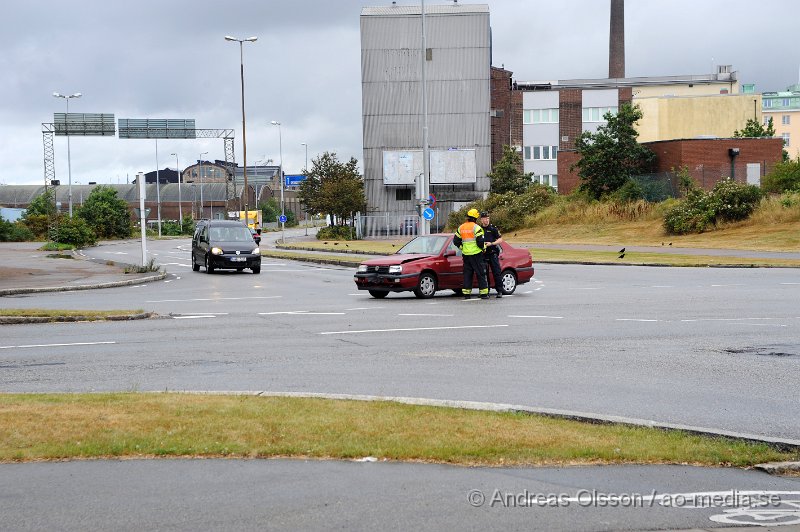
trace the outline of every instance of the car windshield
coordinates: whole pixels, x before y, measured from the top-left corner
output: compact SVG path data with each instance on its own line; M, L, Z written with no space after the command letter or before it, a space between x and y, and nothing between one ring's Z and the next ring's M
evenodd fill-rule
M243 227L210 227L210 238L212 241L231 242L245 242L252 241L252 236L247 228Z
M410 241L397 252L399 254L430 254L434 255L439 254L442 248L447 241L448 237L444 236L421 236Z

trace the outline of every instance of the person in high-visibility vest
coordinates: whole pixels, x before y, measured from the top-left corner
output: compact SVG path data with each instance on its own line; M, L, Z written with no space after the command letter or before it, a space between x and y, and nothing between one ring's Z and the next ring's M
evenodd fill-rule
M464 299L470 299L473 285L473 275L477 275L480 299L488 299L488 287L483 256L484 244L484 230L476 221L479 217L479 212L473 208L468 211L465 222L458 227L453 240L454 244L461 249L463 262L463 285L462 292Z

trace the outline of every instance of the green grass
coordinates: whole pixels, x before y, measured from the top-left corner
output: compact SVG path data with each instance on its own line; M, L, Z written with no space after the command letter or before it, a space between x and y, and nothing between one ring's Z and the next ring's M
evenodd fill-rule
M198 457L303 457L347 459L371 456L381 459L477 465L529 465L623 463L685 463L720 466L746 466L769 461L797 460L798 452L781 452L766 445L693 435L681 432L613 425L600 425L515 413L500 413L388 403L275 397L116 393L94 394L0 394L0 462L82 458L187 456Z
M73 310L41 309L34 308L32 309L0 309L0 317L37 317L54 318L65 317L82 318L87 321L104 319L110 316L127 316L141 314L145 311L140 309L134 310L107 310L103 311L91 310Z
M53 242L48 242L39 248L39 249L43 251L57 251L70 250L74 249L74 246L70 244L65 244Z

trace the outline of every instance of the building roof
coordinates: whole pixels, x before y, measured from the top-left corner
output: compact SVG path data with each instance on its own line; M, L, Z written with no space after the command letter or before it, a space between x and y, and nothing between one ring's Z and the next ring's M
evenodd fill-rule
M671 85L698 84L728 84L737 80L737 72L717 74L658 76L622 78L578 79L542 81L516 82L518 90L554 90L575 88L590 89Z
M44 185L6 185L0 187L0 206L8 207L27 206L35 198L44 193L45 189ZM82 197L85 200L96 186L104 186L109 187L117 191L117 196L128 203L134 203L139 201L139 186L134 184L73 185L72 190L73 205L79 205ZM159 191L156 184L145 184L145 197L148 202L155 201L159 194L162 202L177 202L179 197L178 183L161 184ZM204 201L227 201L227 188L226 183L206 183L202 185ZM181 185L180 195L183 202L192 201L195 196L199 202L200 194L200 184L191 184L185 183ZM50 188L56 188L56 201L62 203L62 208L69 203L69 187L65 185ZM241 189L237 187L237 193L241 194Z
M453 3L455 4L435 5L426 5L426 16L431 15L483 14L489 14L489 6L486 4L467 4ZM410 6L391 5L387 6L362 7L361 16L419 16L421 13L421 6Z

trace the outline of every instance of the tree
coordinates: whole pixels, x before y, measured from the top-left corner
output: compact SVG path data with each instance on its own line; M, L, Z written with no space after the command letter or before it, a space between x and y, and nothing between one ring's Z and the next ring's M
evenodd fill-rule
M111 187L102 185L94 188L84 203L77 211L76 215L86 221L88 225L99 238L129 238L132 232L132 226L127 204L123 199L117 197L117 191Z
M581 158L571 169L578 168L578 174L582 182L579 188L598 199L604 195L612 193L624 185L635 175L647 173L655 159L655 154L648 148L637 143L638 133L633 126L644 116L638 105L623 104L616 115L609 113L603 116L607 123L599 127L596 133L585 131L576 139L576 149Z
M766 129L763 124L754 119L747 119L745 127L741 130L736 130L733 135L736 138L753 138L772 137L775 135L775 131L772 117L770 117L767 124Z
M312 168L307 177L300 185L299 197L304 206L304 212L330 214L333 220L343 220L349 217L352 213L364 210L366 206L363 180L357 169L357 160L352 158L346 163L339 162L335 153L326 152L312 160Z
M491 181L490 192L496 194L503 194L509 192L520 194L525 192L532 182L532 173L523 173L520 169L522 166L522 159L519 153L509 146L503 145L503 155L488 175Z
M24 214L24 217L41 215L42 216L51 216L56 214L56 206L54 200L54 190L52 187L46 189L43 193L35 197L30 203Z

